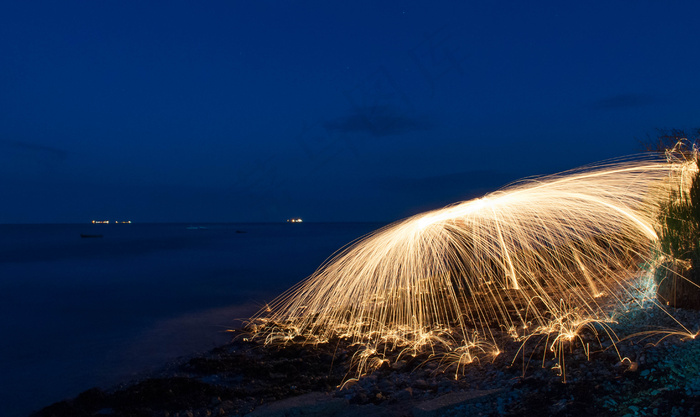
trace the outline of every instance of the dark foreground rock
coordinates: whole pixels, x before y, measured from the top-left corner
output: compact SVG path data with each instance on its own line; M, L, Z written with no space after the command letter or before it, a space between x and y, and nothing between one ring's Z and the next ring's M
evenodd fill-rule
M356 380L352 371L354 347L344 340L318 345L269 346L241 336L205 355L184 360L153 376L109 390L91 389L73 399L53 404L35 413L33 417L128 416L228 416L249 415L253 417L290 416L480 416L700 416L700 341L665 333L637 336L611 345L605 331L591 329L580 334L576 342L566 347L564 369L548 349L546 338L529 340L526 344L512 343L499 355L461 366L433 354L388 356L375 371ZM681 313L686 321L699 325L698 313Z

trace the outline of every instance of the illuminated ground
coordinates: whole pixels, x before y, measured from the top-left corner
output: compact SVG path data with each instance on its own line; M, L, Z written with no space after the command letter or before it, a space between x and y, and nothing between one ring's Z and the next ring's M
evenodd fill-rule
M339 389L351 369L354 347L342 341L313 346L293 344L283 348L244 340L246 334L241 332L234 342L202 356L171 365L161 373L112 391L90 390L72 401L56 404L40 412L37 416L70 416L93 415L134 416L178 416L243 415L255 409L263 409L284 399L317 393L325 402L335 406L329 416L364 415L411 416L422 406L440 398L463 398L475 393L476 399L447 404L435 415L492 415L525 416L537 415L582 416L666 415L693 416L700 408L700 340L681 341L676 335L655 344L664 334L643 340L639 337L617 343L619 354L630 359L620 362L616 349L610 349L610 340L602 336L600 343L593 333L584 331L581 339L591 347L589 358L579 342L566 351L567 382L563 383L557 368L558 362L549 355L544 359L543 340L529 342L516 358L519 345L513 343L491 362L484 362L464 367L458 379L454 379L454 368L427 355L406 358L381 366L370 375ZM619 336L653 325L669 326L674 323L658 310L652 308L632 314L613 327ZM688 323L700 323L700 312L673 310L674 316ZM303 397L295 403L304 407L320 406L306 404Z

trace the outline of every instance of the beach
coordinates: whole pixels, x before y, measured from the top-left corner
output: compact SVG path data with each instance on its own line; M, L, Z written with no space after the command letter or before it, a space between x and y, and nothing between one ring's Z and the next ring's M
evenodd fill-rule
M288 416L297 415L344 416L362 415L371 416L530 416L534 415L575 416L603 415L608 416L695 416L700 409L699 342L659 333L653 338L633 337L614 344L594 332L581 332L580 343L572 344L565 357L565 377L557 367L558 361L547 350L545 340L507 344L500 355L457 367L437 352L398 356L398 352L387 355L383 364L372 372L357 379L353 373L353 355L356 348L346 339L315 345L267 345L240 329L231 342L201 355L180 360L146 378L108 390L92 389L71 400L51 405L34 417L96 415L127 416ZM652 308L637 313L611 327L621 335L642 325L665 324L668 320L659 318L659 312ZM673 310L674 315L681 320L698 323L700 312ZM591 346L589 354L584 352L583 345Z

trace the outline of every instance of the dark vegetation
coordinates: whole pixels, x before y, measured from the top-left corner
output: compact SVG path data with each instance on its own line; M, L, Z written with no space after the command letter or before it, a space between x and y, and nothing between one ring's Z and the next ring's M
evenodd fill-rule
M660 257L666 258L658 269L655 277L658 285L658 296L661 302L672 307L700 309L700 171L691 175L691 184L688 191L680 189L672 190L667 200L661 203L658 228ZM667 156L681 160L700 162L697 151L700 140L700 129L690 132L679 130L661 131L657 141L646 148L658 152L664 152Z

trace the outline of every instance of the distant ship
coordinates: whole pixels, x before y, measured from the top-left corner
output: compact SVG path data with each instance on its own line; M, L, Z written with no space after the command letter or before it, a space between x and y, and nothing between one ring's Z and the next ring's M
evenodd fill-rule
M92 224L108 224L111 222L108 220L92 220ZM129 220L125 221L116 221L113 223L120 224L118 223L128 224L133 223Z
M304 221L300 218L291 218L286 220L289 223L301 223Z

